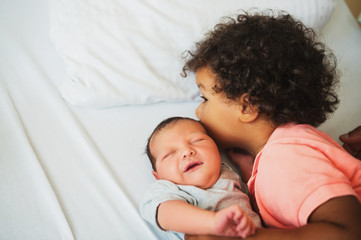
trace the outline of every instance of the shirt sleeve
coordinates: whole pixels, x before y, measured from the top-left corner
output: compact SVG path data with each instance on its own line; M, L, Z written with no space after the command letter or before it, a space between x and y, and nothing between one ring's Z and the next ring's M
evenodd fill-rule
M159 205L163 202L171 200L179 200L187 202L195 206L197 203L195 198L183 191L179 189L177 185L169 181L163 180L158 180L152 184L145 194L141 203L140 208L140 213L143 218L150 223L157 226L161 229L157 221L157 210Z
M257 204L261 205L260 212L267 224L271 226L281 226L286 227L293 226L298 227L307 224L308 217L316 208L332 198L348 195L356 195L351 186L349 179L338 169L332 163L321 151L306 145L298 144L274 144L262 153L258 170L256 183L257 195Z

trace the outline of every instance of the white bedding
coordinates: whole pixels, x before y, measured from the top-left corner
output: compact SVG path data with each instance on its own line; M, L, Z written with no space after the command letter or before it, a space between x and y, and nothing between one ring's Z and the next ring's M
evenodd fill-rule
M144 222L139 216L138 205L144 191L153 180L150 164L143 153L147 138L157 123L167 117L178 115L193 117L197 101L172 103L166 102L138 105L129 105L100 109L94 109L72 106L62 98L59 89L62 83L65 67L49 36L49 21L47 0L3 0L0 4L0 239L142 239L167 239L163 233ZM335 138L361 124L361 33L360 29L343 1L339 0L331 19L323 30L325 41L335 52L338 57L342 83L340 91L341 105L334 115L321 128Z
M153 103L161 101L178 101L195 100L198 94L198 90L193 79L182 79L180 72L183 65L182 53L191 47L190 43L200 40L206 31L213 27L224 16L233 16L243 10L260 10L269 9L286 11L301 19L306 25L321 30L333 14L334 0L295 0L291 1L283 0L194 0L190 1L178 0L167 1L163 0L154 0L150 1L136 0L129 1L125 0L61 0L49 0L51 38L65 63L66 73L61 89L61 93L65 100L77 106L96 107L103 107L116 106L127 104L136 104Z

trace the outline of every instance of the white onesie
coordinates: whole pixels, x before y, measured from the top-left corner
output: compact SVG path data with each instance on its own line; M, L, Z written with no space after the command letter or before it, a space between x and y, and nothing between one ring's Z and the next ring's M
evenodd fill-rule
M252 209L247 193L247 187L243 182L241 185L241 180L238 174L233 171L228 165L222 163L221 172L220 176L216 183L211 187L207 189L203 189L189 185L178 185L166 180L158 180L152 184L145 194L144 198L140 206L140 213L143 218L152 224L160 228L157 222L157 207L163 202L170 200L181 200L200 208L212 211L217 211L233 204L238 204L253 220L256 226L257 227L261 227L261 222L259 217ZM170 239L184 239L184 233L170 232Z

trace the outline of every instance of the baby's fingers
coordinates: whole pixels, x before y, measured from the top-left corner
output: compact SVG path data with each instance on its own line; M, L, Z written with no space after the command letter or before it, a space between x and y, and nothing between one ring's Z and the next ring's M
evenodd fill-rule
M247 215L246 215L241 219L240 219L239 223L236 229L240 234L240 236L244 238L246 237L254 234L256 229L255 225L252 219Z

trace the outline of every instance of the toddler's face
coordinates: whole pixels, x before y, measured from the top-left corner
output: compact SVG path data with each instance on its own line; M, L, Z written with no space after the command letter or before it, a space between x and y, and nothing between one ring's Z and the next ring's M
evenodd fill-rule
M193 185L201 188L206 189L213 185L219 177L221 165L221 158L217 147L215 143L206 133L202 125L194 121L188 120L180 120L171 124L163 129L152 138L150 143L150 147L152 154L156 160L156 173L154 170L153 175L158 179L168 180L180 185Z
M223 93L215 93L213 89L215 85L216 81L215 82L216 77L212 71L206 67L199 69L196 73L196 81L202 96L203 102L196 108L196 115L205 127L210 135L217 143L220 148L227 148L238 147L234 144L237 143L239 138L239 132L241 129L239 118L240 106L239 104L226 98Z

